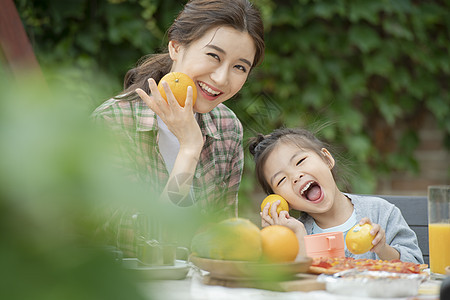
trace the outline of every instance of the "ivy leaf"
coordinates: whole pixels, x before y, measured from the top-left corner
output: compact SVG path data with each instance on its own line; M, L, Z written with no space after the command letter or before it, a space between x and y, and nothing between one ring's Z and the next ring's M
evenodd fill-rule
M315 85L311 85L304 91L301 100L305 105L310 106L314 108L318 108L322 105L324 97L322 97L322 93L323 89L319 86Z
M326 19L330 19L334 14L342 15L345 11L345 5L342 0L338 1L333 1L325 2L327 1L319 2L314 6L314 12L316 16Z
M350 42L354 44L364 53L369 52L379 46L380 40L377 33L373 29L368 26L360 25L356 26L353 26L350 30L349 34L349 38Z
M374 96L374 98L377 104L377 106L383 116L389 125L394 125L395 123L396 118L401 115L402 110L401 108L396 102L393 98L392 95L386 93L381 95L378 94Z
M367 166L363 165L362 166L358 165L355 169L358 169L357 174L353 175L350 180L351 184L353 188L353 193L366 194L374 193L373 192L376 188L378 178L376 176L374 171Z
M367 56L366 55L363 59L364 69L366 74L376 74L385 77L392 73L393 66L388 53L381 52L381 51L373 55Z
M383 1L376 1L366 0L364 1L352 1L348 2L349 8L349 20L355 23L361 20L366 20L371 24L375 24L375 25L379 23L378 13L383 10L384 5Z
M347 145L348 149L352 156L356 157L359 161L367 161L368 158L371 150L371 143L368 137L364 135L360 134L354 134L356 135L351 134L353 135L346 135L344 138L345 144Z
M423 27L432 26L441 23L442 19L446 17L448 21L448 16L449 14L448 9L442 9L444 8L436 3L428 2L423 2L418 4L418 10L419 10L421 14L416 17L420 19Z
M402 90L407 89L411 86L411 77L407 69L403 67L399 67L395 69L394 68L392 76L393 75L390 79L391 80L391 84L395 92L396 91L401 92Z
M336 101L335 105L336 109L335 113L339 122L339 126L347 132L358 132L363 126L364 121L361 112L356 109L349 109L348 104L342 101Z
M409 129L404 132L399 142L399 147L402 153L412 154L419 144L418 133L414 130Z
M93 54L98 52L100 45L100 43L101 39L96 36L91 34L87 32L80 32L76 37L76 43L80 48L85 50L87 52Z
M450 115L450 102L448 96L443 93L442 95L435 95L431 97L425 102L426 106L437 118L438 119L444 120L446 118L450 119L449 117Z
M385 32L390 34L395 37L400 38L411 41L414 37L411 31L406 27L402 25L402 24L395 20L386 20L383 24L383 28Z

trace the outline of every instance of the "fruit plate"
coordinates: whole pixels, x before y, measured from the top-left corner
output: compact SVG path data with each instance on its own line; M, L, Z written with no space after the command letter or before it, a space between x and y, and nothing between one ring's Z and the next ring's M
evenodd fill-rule
M295 274L300 273L307 273L312 261L312 259L308 257L303 257L294 262L278 263L268 263L245 261L219 260L203 258L193 255L191 255L189 259L192 264L205 271L208 271L210 277L221 279L228 279L232 280L237 279L271 279L276 278L280 280L284 280L295 277Z

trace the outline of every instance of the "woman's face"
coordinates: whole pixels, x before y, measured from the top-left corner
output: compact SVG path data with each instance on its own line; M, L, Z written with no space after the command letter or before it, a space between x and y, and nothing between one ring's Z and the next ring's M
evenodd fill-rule
M218 27L208 31L199 39L191 43L189 47L185 47L174 41L169 42L169 52L173 62L171 72L182 72L190 76L196 84L198 94L196 102L194 106L194 111L201 113L209 112L219 104L229 99L233 96L241 89L247 78L253 62L256 50L254 43L250 35L246 32L242 32L230 27Z
M292 208L309 213L324 213L332 208L337 189L331 170L334 165L334 159L324 147L319 155L314 151L300 148L295 144L280 142L272 151L268 156L264 166L264 176L274 193L281 195L289 204Z

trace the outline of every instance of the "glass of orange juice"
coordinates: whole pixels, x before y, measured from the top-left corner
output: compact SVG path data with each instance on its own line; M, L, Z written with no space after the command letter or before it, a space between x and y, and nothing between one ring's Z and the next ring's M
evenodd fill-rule
M445 274L445 268L450 265L450 215L449 217L450 209L450 185L442 186L428 186L428 211L429 233L429 249L430 269L432 273L436 273Z

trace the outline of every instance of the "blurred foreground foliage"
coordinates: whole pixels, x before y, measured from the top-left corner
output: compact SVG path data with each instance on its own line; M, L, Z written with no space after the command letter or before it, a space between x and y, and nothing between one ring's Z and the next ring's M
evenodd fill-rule
M116 262L106 243L107 237L100 229L104 223L104 212L108 209L120 207L125 203L139 208L150 216L156 215L167 222L162 224L169 230L176 228L178 234L192 234L189 219L201 221L186 210L180 211L155 203L140 184L129 182L110 164L114 149L111 138L89 120L91 109L89 101L72 91L79 85L75 82L63 85L58 81L48 81L49 87L42 86L32 72L14 80L0 71L0 155L1 159L0 176L0 299L144 299L137 289L134 280ZM63 70L56 72L61 75Z
M264 63L252 72L251 77L239 96L227 103L236 113L244 124L246 138L258 132L267 133L280 126L313 126L327 124L321 131L321 136L346 156L344 162L351 171L347 191L361 193L373 193L377 187L377 179L390 176L398 171L418 175L420 171L414 152L419 143L418 130L423 124L424 118L428 113L436 120L446 137L446 144L449 149L450 117L450 6L448 1L381 0L377 1L258 0L254 3L262 9L266 30L266 57ZM89 95L92 108L121 90L121 82L125 73L142 56L166 46L165 31L186 1L145 0L99 0L95 1L15 0L17 6L42 67L67 65L78 68L81 73L79 80L94 85L99 93ZM247 202L256 188L251 157L247 156L240 195L241 203ZM88 70L104 76L90 76Z

